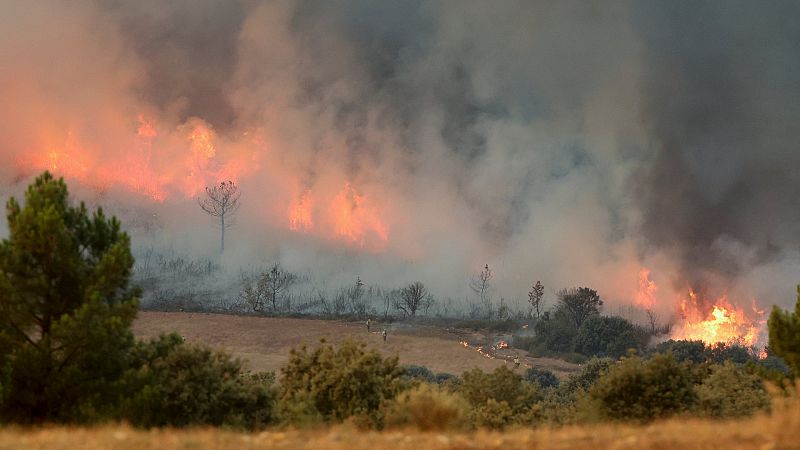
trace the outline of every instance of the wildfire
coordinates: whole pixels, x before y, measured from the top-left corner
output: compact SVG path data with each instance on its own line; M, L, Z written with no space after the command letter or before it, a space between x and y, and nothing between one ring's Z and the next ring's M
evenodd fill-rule
M364 246L368 238L381 244L387 240L388 236L387 228L378 215L377 211L367 201L366 196L358 194L348 181L343 188L333 200L330 208L335 234L357 244Z
M296 202L290 205L288 214L289 218L289 228L294 231L310 231L313 227L313 220L312 215L314 203L310 191L306 191Z
M649 277L651 271L645 268L640 271L638 281L639 283L638 290L634 299L636 305L644 309L652 309L656 302L656 297L657 287L654 281L651 281Z
M752 318L741 308L732 305L724 294L711 303L701 297L691 288L687 294L679 303L679 309L683 322L673 330L672 337L676 339L701 340L709 344L718 342L731 343L736 343L748 346L753 346L758 342L759 332L764 323L763 312L756 309L754 304Z
M506 341L502 340L500 341L499 341L496 347L498 348L496 349L505 349L509 347L509 345Z

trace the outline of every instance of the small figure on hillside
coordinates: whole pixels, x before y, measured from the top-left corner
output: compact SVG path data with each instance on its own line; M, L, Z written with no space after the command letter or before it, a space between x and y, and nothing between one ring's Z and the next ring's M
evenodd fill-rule
M371 324L371 319L368 318L366 322L366 325L368 333L370 332Z
M515 369L519 368L520 364L520 360L518 356L515 356L513 360L514 365L514 369Z
M387 330L384 328L381 333L383 338L383 341L386 342L387 338Z

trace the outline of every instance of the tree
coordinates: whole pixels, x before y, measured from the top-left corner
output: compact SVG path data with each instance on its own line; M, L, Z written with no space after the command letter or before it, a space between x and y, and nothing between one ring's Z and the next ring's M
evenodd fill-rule
M241 296L242 300L256 312L263 311L269 305L274 313L279 310L278 301L288 288L294 284L297 278L296 275L282 268L279 263L275 263L269 270L261 273L253 283L248 283L242 291Z
M537 281L532 287L531 291L528 294L528 300L530 305L529 314L528 314L530 319L532 315L531 311L536 313L536 318L540 320L541 314L544 306L543 301L544 287L540 281Z
M103 414L103 409L111 407L116 394L114 386L126 368L126 354L134 343L130 327L138 308L138 290L129 284L134 261L130 251L129 238L115 218L108 219L100 208L90 215L85 205L71 206L66 183L45 172L26 190L24 207L13 197L6 203L9 237L0 243L0 374L5 374L3 396L0 400L0 420L20 422L65 421L71 422L91 420Z
M221 232L221 253L224 253L225 234L225 230L233 225L229 218L236 213L240 205L239 201L241 194L238 190L238 186L232 181L223 181L219 185L205 188L206 197L202 199L198 198L198 202L202 210L210 216L218 218Z
M794 312L788 311L783 311L780 307L774 306L768 321L769 337L769 348L771 352L785 360L791 368L795 375L800 374L800 285L796 288L798 294Z
M367 306L364 300L365 289L364 288L364 284L359 275L354 285L348 288L346 294L349 304L349 308L352 313L360 317L366 316Z
M593 315L599 314L603 302L598 294L595 290L584 287L578 287L580 288L564 289L558 292L559 303L556 308L556 314L564 317L576 328L580 327L584 320Z
M395 308L402 311L406 315L414 317L420 308L427 310L434 302L432 294L430 294L422 282L415 282L401 289L395 297Z
M491 287L490 281L493 277L493 274L487 263L483 270L475 277L470 280L470 289L477 294L488 315L491 315L491 301L489 297L489 291Z

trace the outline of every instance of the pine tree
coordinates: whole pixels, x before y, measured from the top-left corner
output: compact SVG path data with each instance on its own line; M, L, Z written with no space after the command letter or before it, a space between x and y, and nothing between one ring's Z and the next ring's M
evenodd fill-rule
M791 368L795 375L800 374L800 286L797 287L798 297L794 312L788 311L784 311L776 306L774 306L768 322L769 336L769 348L772 353L784 359Z
M45 172L26 190L24 207L13 198L7 202L8 238L0 242L0 385L0 420L16 422L72 422L96 419L109 407L115 394L115 384L125 369L126 354L134 342L130 327L138 309L137 290L129 285L133 263L128 236L120 230L120 223L114 218L106 218L101 208L89 215L84 204L71 207L66 183Z

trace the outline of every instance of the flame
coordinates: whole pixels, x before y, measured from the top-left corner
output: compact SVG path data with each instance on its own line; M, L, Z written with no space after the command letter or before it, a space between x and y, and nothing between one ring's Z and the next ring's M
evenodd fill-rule
M657 287L654 281L650 281L649 276L651 271L643 267L639 274L638 283L638 290L634 298L634 301L636 305L644 309L652 309L656 302L656 297Z
M363 247L368 239L379 244L385 243L388 238L387 227L379 217L376 209L369 204L366 196L358 194L349 182L346 182L343 188L332 201L330 212L333 222L335 234Z
M764 323L763 312L756 309L754 302L753 311L755 318L750 318L743 309L732 305L724 294L709 304L693 290L689 289L687 295L679 301L679 312L684 322L673 330L672 337L676 339L700 340L708 344L722 342L753 346L757 344Z
M306 191L296 202L290 205L288 214L289 218L289 228L294 231L310 231L313 227L313 221L312 214L314 203L310 191Z
M496 347L498 348L496 349L505 349L509 347L509 345L506 341L502 340L500 341L499 341Z

